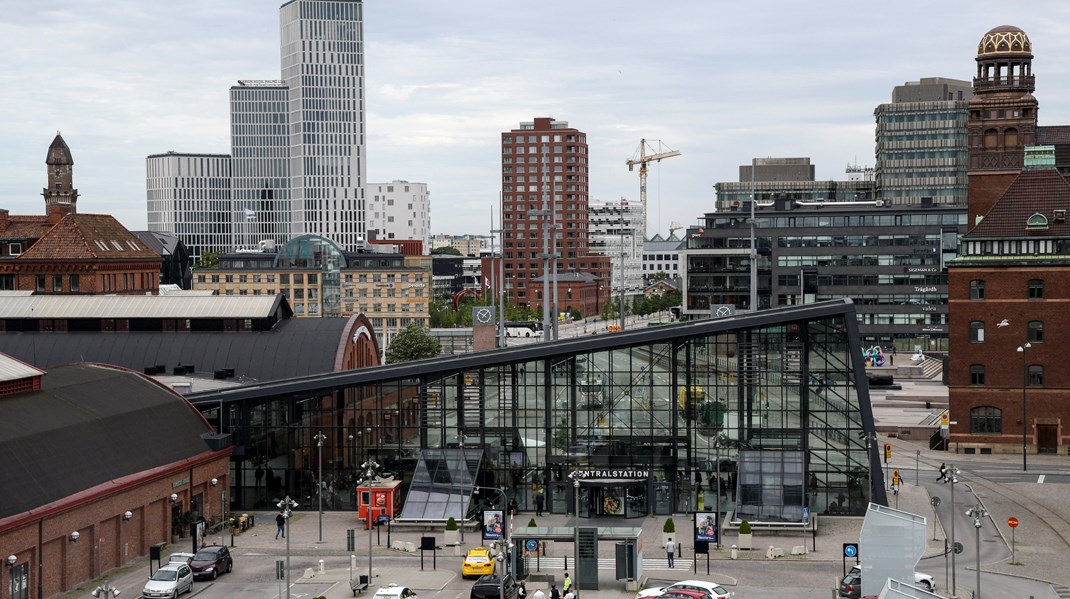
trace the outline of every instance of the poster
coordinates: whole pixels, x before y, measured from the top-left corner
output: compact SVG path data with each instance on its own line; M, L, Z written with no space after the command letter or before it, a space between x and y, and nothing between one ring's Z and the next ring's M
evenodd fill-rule
M713 512L695 512L695 540L700 541L717 542L717 537L718 533L717 526L717 514Z
M501 540L504 536L504 510L485 510L482 512L483 532L483 540Z

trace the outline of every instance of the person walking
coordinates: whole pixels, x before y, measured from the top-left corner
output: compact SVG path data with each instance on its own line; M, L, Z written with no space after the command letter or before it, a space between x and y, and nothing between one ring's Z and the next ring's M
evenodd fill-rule
M281 511L276 517L277 530L275 539L278 539L281 535L281 537L285 538L285 533L286 517Z
M533 599L546 599L545 594L541 589L537 589L534 593L533 595Z
M545 496L544 489L540 487L535 495L535 499L537 516L541 517L543 514L545 500Z
M556 583L552 583L550 591L550 599L562 599L560 591L556 587Z
M569 589L565 594L563 598L564 599L575 599L575 594L573 590Z
M938 482L947 482L947 468L945 463L941 463L939 470L940 476L935 480Z
M676 545L670 537L665 545L669 569L672 569L674 566L674 560Z
M564 573L563 591L567 595L571 589L573 585L573 581L569 576L568 572Z

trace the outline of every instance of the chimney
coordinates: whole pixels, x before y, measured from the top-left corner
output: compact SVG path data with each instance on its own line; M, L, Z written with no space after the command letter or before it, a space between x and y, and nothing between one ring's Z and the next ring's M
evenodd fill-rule
M5 209L0 209L0 232L5 232L8 228L10 224L9 215L9 210Z
M66 216L75 213L75 208L73 204L57 203L48 206L48 217L50 224L56 224Z

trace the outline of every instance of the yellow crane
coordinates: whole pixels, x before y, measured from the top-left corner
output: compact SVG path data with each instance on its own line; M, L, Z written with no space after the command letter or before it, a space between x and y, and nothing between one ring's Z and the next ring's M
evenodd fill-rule
M657 142L659 148L655 149L646 139L641 139L639 147L631 159L626 162L631 172L639 164L640 186L640 199L644 212L644 225L642 234L645 238L647 228L646 226L649 212L647 204L647 163L660 161L664 159L680 155L680 151L672 150L664 147L660 140L648 140L652 142Z

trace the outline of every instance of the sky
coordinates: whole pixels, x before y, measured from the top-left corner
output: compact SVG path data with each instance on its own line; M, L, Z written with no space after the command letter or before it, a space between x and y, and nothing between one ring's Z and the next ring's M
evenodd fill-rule
M639 176L626 167L644 138L655 147L683 153L649 167L649 234L667 234L673 221L688 227L713 208L715 182L738 180L738 167L756 157L811 157L819 180L842 179L847 165L874 166L874 108L890 100L892 87L927 76L972 80L977 43L987 30L1007 23L1024 29L1033 43L1040 125L1070 124L1070 2L1060 0L844 2L688 0L547 0L536 4L501 0L367 0L364 4L368 178L373 184L399 179L429 184L433 233L486 234L500 205L500 134L536 117L554 117L588 134L590 200L639 200ZM146 229L145 157L160 152L229 153L228 88L240 79L280 79L278 0L34 0L0 0L0 208L15 214L42 214L46 150L58 130L72 149L80 212L111 214L132 230Z

